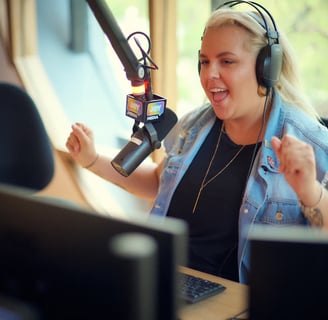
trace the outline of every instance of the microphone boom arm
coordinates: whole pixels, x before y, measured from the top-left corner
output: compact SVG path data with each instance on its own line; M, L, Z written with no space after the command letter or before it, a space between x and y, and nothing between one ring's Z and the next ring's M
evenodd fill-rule
M138 60L133 52L115 19L106 1L102 0L85 0L87 1L97 20L103 31L111 43L125 70L127 79L131 81L133 85L134 84L139 83L143 83L145 76L145 72L144 67Z

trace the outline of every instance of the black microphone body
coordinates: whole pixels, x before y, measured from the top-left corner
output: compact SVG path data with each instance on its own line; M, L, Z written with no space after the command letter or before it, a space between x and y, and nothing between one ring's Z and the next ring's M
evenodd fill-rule
M143 127L138 129L132 136L130 140L111 162L112 166L122 175L126 177L130 175L154 150L159 148L161 144L160 143L177 122L177 116L171 109L166 108L164 115L156 122L147 123Z
M130 175L153 150L150 140L147 136L146 130L144 128L138 129L131 139L121 151L117 155L111 162L112 166L122 175L126 177Z

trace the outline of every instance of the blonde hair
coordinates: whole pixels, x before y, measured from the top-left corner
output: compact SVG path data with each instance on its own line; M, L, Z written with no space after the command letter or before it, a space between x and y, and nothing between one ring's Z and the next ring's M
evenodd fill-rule
M290 44L285 35L281 30L278 30L279 36L279 43L282 49L283 56L282 59L282 67L279 80L274 87L279 93L282 99L286 102L292 104L301 109L310 116L318 119L319 115L315 109L309 102L303 93L298 66L295 57L293 49ZM266 36L266 30L253 18L249 12L245 11L239 11L229 8L223 8L213 12L206 24L204 34L208 28L216 28L222 26L222 25L233 24L246 30L249 35L249 41L245 45L248 50L252 51L257 55L261 49L268 44L268 40ZM274 29L270 20L264 12L263 14L270 29ZM261 87L258 91L261 92L265 92L265 88ZM258 19L262 19L260 15Z

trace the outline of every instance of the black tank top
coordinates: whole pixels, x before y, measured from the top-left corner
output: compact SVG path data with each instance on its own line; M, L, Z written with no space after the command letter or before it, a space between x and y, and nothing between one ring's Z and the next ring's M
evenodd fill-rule
M191 213L203 179L215 149L221 129L222 122L218 118L203 144L177 187L169 207L168 216L184 219L189 225L189 246L188 267L236 281L239 281L237 262L238 230L238 219L240 206L250 166L251 160L254 155L255 145L246 145L236 159L219 175L203 189L199 199L196 211ZM217 152L210 171L207 177L207 181L223 168L236 154L242 146L233 143L227 135L223 132Z

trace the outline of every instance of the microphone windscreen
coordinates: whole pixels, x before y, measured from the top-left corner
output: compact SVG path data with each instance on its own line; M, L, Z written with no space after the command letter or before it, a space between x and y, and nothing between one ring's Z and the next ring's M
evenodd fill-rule
M160 141L164 139L164 138L169 132L177 122L177 117L175 113L170 109L166 107L164 114L161 116L159 121L155 122L152 123L157 133L157 136Z

